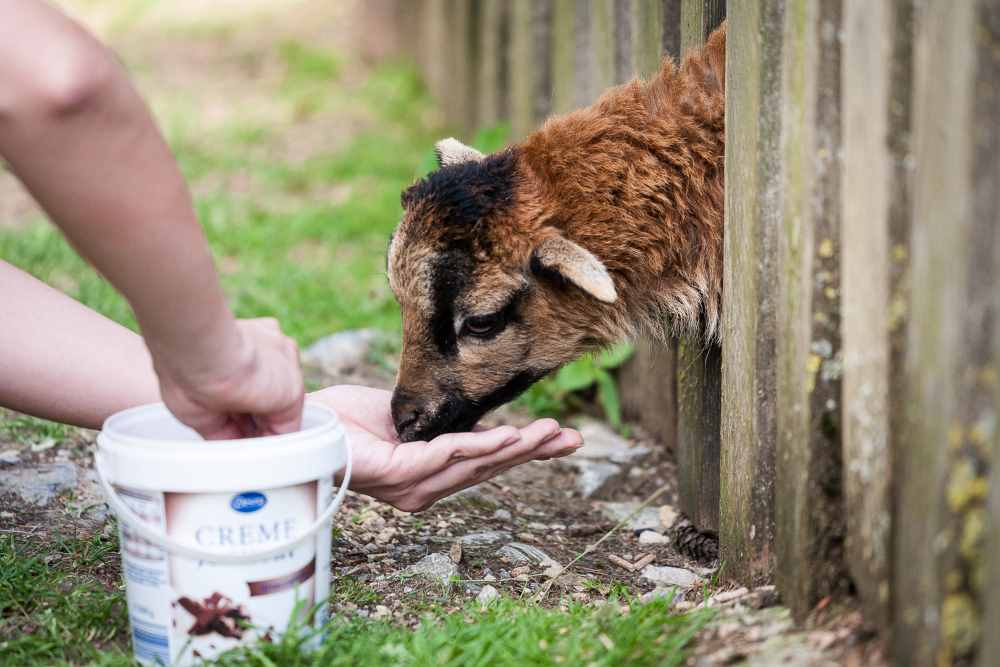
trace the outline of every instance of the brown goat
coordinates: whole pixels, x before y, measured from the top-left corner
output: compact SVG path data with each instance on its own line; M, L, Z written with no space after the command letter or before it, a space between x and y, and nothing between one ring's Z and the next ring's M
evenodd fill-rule
M401 440L429 439L442 432L470 429L484 413L514 398L538 379L584 353L642 333L661 338L681 334L700 334L713 341L718 336L722 283L725 25L677 68L668 58L650 82L635 81L610 89L592 106L553 118L519 144L487 157L451 138L436 145L441 168L403 192L404 216L388 246L388 281L402 308L403 350L392 406L393 419Z

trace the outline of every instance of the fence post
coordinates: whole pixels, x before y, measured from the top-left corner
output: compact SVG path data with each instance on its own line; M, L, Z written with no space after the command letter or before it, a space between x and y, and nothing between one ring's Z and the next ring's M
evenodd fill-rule
M719 519L719 452L721 393L721 352L717 346L705 346L698 340L683 340L679 343L677 357L678 418L677 450L678 482L681 510L701 529L717 530ZM682 0L680 13L681 19L680 41L683 53L704 43L708 34L725 19L725 3L721 0Z
M848 563L868 622L880 628L888 636L890 625L890 579L892 514L893 452L904 452L906 445L902 440L901 403L891 398L904 390L901 375L905 339L906 301L905 278L907 271L910 227L909 148L911 99L913 18L911 1L869 3L864 0L849 0L845 3L842 77L843 99L842 227L843 349L843 430L844 488L846 502Z
M552 62L550 57L553 11L553 0L514 0L511 4L511 58L511 122L513 138L519 141L529 133L551 112L552 80Z
M775 420L776 402L776 271L778 232L781 222L781 51L784 3L780 0L754 0L732 4L727 22L726 119L726 191L723 320L720 494L720 545L727 576L751 584L766 579L773 569Z
M782 597L798 618L802 618L821 597L838 589L842 582L844 520L841 487L840 402L841 350L839 329L840 281L840 208L838 155L840 140L840 0L789 0L786 6L783 45L783 97L784 221L779 237L779 297L777 312L777 441L775 473L775 539L778 562L776 577Z
M987 513L990 502L995 508L1000 490L993 465L1000 443L1000 388L998 384L1000 342L997 280L1000 276L1000 236L997 219L1000 202L1000 135L997 118L1000 76L1000 10L993 0L953 3L930 3L922 6L915 20L913 121L914 181L909 270L910 278L903 394L894 397L905 419L898 471L893 573L894 621L893 649L896 662L904 665L997 664L998 633L997 542L987 546L988 535L996 536L1000 515Z

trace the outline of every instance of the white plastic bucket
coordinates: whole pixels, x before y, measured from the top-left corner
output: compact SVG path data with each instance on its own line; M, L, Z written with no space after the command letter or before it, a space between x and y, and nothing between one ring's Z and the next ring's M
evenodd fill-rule
M333 411L315 404L306 404L301 431L284 435L205 443L195 432L178 422L161 403L129 409L109 417L99 435L95 467L109 504L118 517L123 567L135 657L142 664L190 665L241 644L282 634L292 620L310 618L317 629L326 622L330 580L331 520L342 501L350 480L351 454L343 428ZM345 470L338 493L333 494L334 473Z

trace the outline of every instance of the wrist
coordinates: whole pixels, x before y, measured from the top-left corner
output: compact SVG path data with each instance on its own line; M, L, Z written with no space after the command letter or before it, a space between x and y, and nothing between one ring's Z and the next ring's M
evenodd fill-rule
M240 374L240 370L252 367L254 360L254 351L242 335L234 317L228 307L224 304L213 314L206 314L201 321L189 320L166 331L151 327L142 327L147 346L153 359L155 369L162 382L167 381L190 389L207 388L224 384L232 377Z

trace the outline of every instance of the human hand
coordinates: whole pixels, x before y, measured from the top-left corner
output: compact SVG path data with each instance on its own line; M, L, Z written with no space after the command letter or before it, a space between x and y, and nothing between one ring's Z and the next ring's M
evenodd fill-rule
M582 444L581 434L571 429L561 429L554 419L541 419L522 429L509 426L467 433L444 434L428 442L421 441L402 443L397 439L390 412L391 392L359 386L339 385L309 394L310 399L334 409L343 422L352 446L353 470L350 484L352 489L388 503L404 511L420 511L428 508L440 499L493 477L521 463L565 456L577 450Z
M179 420L194 429L208 441L284 433L297 430L300 425L304 395L304 386L295 342L283 334L277 321L271 318L236 321L236 341L223 352L212 356L208 364L191 364L183 355L158 353L154 345L150 347L160 384L161 395L168 408Z

